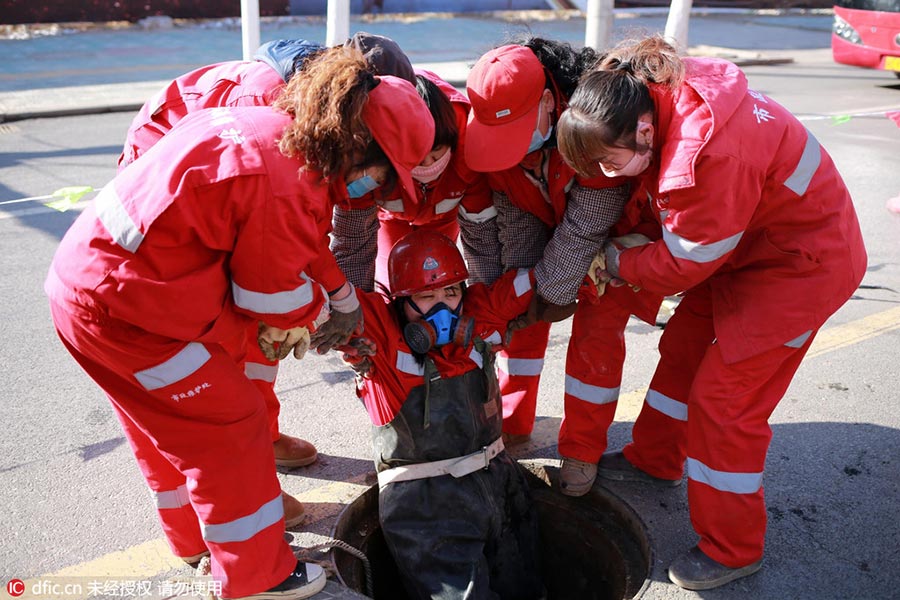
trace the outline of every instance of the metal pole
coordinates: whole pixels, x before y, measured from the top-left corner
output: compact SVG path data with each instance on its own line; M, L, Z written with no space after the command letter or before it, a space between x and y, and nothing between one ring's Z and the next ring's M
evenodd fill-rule
M585 46L593 48L597 50L603 50L607 48L612 44L613 22L614 17L613 14L614 0L588 0L587 4L586 19Z
M326 34L326 46L331 47L343 43L349 36L350 4L349 0L328 0L327 5Z
M259 5L258 0L241 0L242 47L244 60L251 60L254 54L260 45L260 28Z
M680 53L686 53L688 48L688 36L689 20L692 4L692 0L672 0L664 33L665 38L672 42Z

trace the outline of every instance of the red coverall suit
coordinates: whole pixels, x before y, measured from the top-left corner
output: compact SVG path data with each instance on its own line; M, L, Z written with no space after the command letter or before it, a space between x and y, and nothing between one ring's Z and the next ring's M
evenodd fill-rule
M851 198L829 155L795 117L764 94L748 89L745 75L730 62L708 59L685 59L688 77L676 95L650 86L656 107L654 147L659 167L642 175L643 192L651 195L662 225L662 240L620 253L619 276L626 281L663 294L688 290L659 342L661 359L624 455L633 465L657 477L679 479L686 459L691 520L700 537L699 548L712 559L735 569L759 560L763 552L766 517L762 480L771 431L767 420L782 397L819 327L854 293L866 270L866 253Z
M597 462L606 447L606 432L614 417L625 355L624 330L631 313L653 324L662 298L653 294L608 286L605 294L598 297L592 285L581 285L593 254L591 242L585 254L583 240L595 240L617 217L613 215L607 225L598 228L601 218L611 218L603 208L603 190L623 184L622 180L602 177L576 182L575 173L564 161L556 148L545 151L544 178L540 182L519 166L488 175L491 187L505 195L509 202L541 223L548 233L553 231L551 240L534 235L535 226L524 221L521 213L513 211L511 220L503 210L498 218L504 268L530 267L537 261L538 291L551 302L566 304L578 298L578 307L574 314L566 361L565 412L559 435L559 454L589 462ZM509 346L499 353L497 362L504 409L504 431L513 434L529 434L535 420L538 386L550 330L549 323L539 323L515 333ZM614 236L634 231L658 237L658 233L645 229L649 219L639 200L627 204L622 216L609 233ZM535 246L530 258L515 247L529 244ZM579 248L568 247L572 241L579 242Z
M380 294L361 294L360 299L366 324L365 336L375 342L379 351L371 358L372 366L359 391L373 424L374 451L380 482L379 514L385 538L397 564L410 598L423 599L454 598L543 598L538 556L538 532L536 511L530 501L526 484L512 459L501 449L492 451L488 466L479 450L499 444L502 424L490 350L479 351L474 342L464 346L451 343L429 351L424 365L417 361L405 341L395 309ZM500 343L508 320L526 310L532 293L531 274L525 270L505 274L489 289L480 283L468 287L463 298L462 314L475 317L475 337ZM480 465L457 477L448 474L391 482L380 479L393 467L455 459L477 453ZM423 427L423 413L430 423Z
M221 107L250 106L269 106L284 87L286 73L277 71L274 62L250 61L229 61L202 67L176 78L145 103L131 123L119 162L120 171L145 153L187 115L202 109ZM270 432L273 443L280 438L278 423L280 403L274 391L278 370L278 362L268 360L255 342L257 334L256 324L250 323L247 335L252 342L248 345L244 372L262 392L266 400ZM320 259L309 266L309 274L329 291L338 290L346 281L331 252L327 251ZM285 49L292 57L305 42L299 41Z
M464 160L464 143L466 122L470 106L466 97L434 73L417 69L415 73L432 81L450 100L456 113L459 136L456 148L444 172L435 180L426 184L421 183L415 199L405 197L398 186L390 198L380 195L378 190L357 199L349 199L349 209L336 208L335 235L332 250L347 278L360 290L373 290L373 282L379 282L379 289L388 290L387 259L393 244L409 232L419 228L434 229L455 242L462 228L463 246L467 260L483 246L472 239L497 234L494 228L496 214L485 176L468 168ZM490 234L481 232L490 228ZM496 271L491 280L500 274Z
M285 84L283 76L266 63L258 61L229 61L205 66L179 76L164 87L143 105L129 127L123 151L118 160L120 170L135 160L162 138L178 121L194 111L206 108L234 106L266 106L271 104Z
M281 155L274 141L291 121L289 116L265 106L199 111L185 118L141 159L122 171L75 222L58 247L46 283L54 322L64 345L110 398L155 499L163 529L175 555L187 557L210 549L213 575L223 581L223 597L240 597L273 587L285 579L297 561L283 537L284 527L280 486L275 473L263 399L244 374L242 363L248 325L260 321L285 329L313 324L326 302L322 287L303 272L325 253L332 206L327 188L314 172L298 180L301 161Z

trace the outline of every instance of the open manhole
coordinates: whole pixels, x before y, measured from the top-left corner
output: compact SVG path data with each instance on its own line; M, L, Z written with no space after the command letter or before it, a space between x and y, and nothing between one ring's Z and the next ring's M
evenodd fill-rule
M549 600L614 600L637 598L648 584L651 565L651 545L644 523L633 509L616 495L598 484L584 497L572 498L561 494L553 487L559 470L534 461L520 461L528 479L539 514L541 532L543 571ZM369 561L373 589L369 591L364 562L340 549L334 552L333 559L338 578L347 587L378 600L407 600L398 572L381 532L378 519L378 488L376 484L346 507L339 516L332 535L363 552Z

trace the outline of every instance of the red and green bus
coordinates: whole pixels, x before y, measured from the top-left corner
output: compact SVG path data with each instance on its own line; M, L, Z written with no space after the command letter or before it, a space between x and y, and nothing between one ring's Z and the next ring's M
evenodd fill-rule
M900 79L900 0L837 0L834 9L834 22L831 43L834 62L868 68L892 71Z

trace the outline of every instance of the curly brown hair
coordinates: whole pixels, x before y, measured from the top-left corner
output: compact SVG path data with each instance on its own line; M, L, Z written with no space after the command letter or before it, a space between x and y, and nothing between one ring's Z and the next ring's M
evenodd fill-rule
M279 149L287 156L303 156L308 165L321 171L324 177L336 175L344 176L372 154L373 137L361 116L370 92L378 83L368 66L361 52L354 48L335 47L322 52L307 64L304 69L294 75L277 101L276 106L293 116L293 121L285 130L279 142Z

